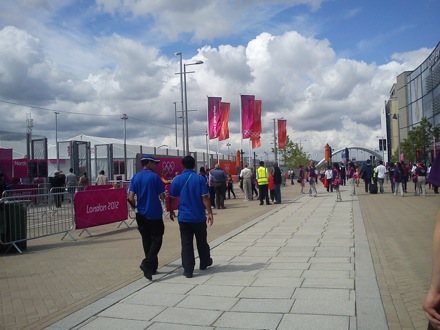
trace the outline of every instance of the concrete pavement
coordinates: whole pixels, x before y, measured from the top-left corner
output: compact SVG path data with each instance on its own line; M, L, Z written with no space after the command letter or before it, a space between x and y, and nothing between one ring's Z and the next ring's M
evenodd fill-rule
M335 203L335 194L329 194L319 185L317 198L296 195L297 185L283 187L283 205L260 206L255 202L245 203L238 199L227 201L229 209L217 211L216 222L210 230L214 266L205 271L195 273L192 279L184 278L180 267L178 242L168 238L178 236L176 224L167 223L165 245L160 255L162 268L152 283L139 275L138 264L141 257L139 234L134 230L117 230L97 227L92 230L97 236L73 242L59 242L51 238L33 241L24 256L10 255L0 257L1 269L2 323L5 329L39 328L60 329L138 328L159 329L218 329L222 328L249 329L305 329L309 328L342 329L427 329L420 305L429 283L430 244L439 198L431 192L426 198L410 196L400 198L387 194L372 195L360 193L359 197L350 197L347 188L342 189L343 203ZM23 314L27 323L21 322Z
M348 191L343 191L344 202L336 203L334 194L322 194L315 198L300 196L294 201L280 206L237 229L211 242L214 265L207 270L196 272L192 279L183 277L179 259L162 268L152 283L143 278L52 325L47 329L123 329L218 329L222 328L247 329L387 329L387 323L378 287L357 197L350 197Z

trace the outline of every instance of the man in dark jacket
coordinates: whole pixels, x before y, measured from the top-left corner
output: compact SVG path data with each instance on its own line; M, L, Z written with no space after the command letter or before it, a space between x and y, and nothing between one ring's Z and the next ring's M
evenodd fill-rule
M275 188L275 200L274 204L281 204L281 192L282 178L282 174L277 162L276 162L273 164L274 168L274 172L273 176Z
M371 165L371 161L368 159L366 163L367 163L363 168L362 170L361 177L364 180L365 184L365 192L368 193L370 188L371 182L373 175L373 166Z

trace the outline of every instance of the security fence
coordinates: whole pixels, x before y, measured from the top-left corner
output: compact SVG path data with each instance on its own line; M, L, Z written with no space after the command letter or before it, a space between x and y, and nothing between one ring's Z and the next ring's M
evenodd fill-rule
M64 233L63 239L67 235L76 240L71 233L75 225L73 207L72 195L63 188L52 188L48 193L46 187L40 187L27 190L9 190L5 191L0 201L0 251L7 252L13 247L20 253L26 248L28 240L56 234Z

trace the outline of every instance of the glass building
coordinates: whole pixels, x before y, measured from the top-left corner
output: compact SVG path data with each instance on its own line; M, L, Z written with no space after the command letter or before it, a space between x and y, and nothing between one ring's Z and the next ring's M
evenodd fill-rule
M440 42L427 59L418 67L414 70L404 72L398 76L390 92L390 99L385 103L388 150L389 157L397 151L401 142L408 137L408 133L412 128L417 126L422 119L424 117L436 127L440 127Z

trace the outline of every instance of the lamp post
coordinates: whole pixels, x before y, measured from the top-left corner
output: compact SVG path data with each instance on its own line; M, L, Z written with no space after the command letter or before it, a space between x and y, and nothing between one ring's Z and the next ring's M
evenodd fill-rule
M175 110L175 139L176 149L178 146L178 141L177 124L177 102L173 102Z
M127 154L126 137L126 122L128 118L129 117L125 114L124 113L121 117L122 121L123 119L124 133L124 179L128 179L126 178L127 170Z
M59 112L54 112L55 116L55 124L56 132L55 136L56 148L57 164L57 168L58 172L60 170L59 159L59 153L58 138L58 134L57 119Z
M180 58L180 76L181 94L181 105L182 117L184 117L184 111L183 92L184 88L183 81L183 67L182 56L182 52L177 52L173 54L175 55L173 56L179 56ZM185 143L183 143L183 152L184 156L186 154L185 149ZM185 128L183 124L183 137L185 141Z
M398 160L400 163L401 155L401 151L400 134L400 115L395 113L392 118L395 119L397 119L398 131Z
M304 139L304 140L299 139L299 145L301 150L302 148L301 140L302 141L306 142L308 140Z
M185 142L185 149L187 154L189 154L189 133L188 128L189 130L188 121L188 114L187 95L186 75L187 72L186 69L187 66L203 64L203 61L200 61L200 60L193 63L186 64L182 65L184 66L184 71L183 75L184 81L184 85L185 105L184 109L185 125L185 135L186 133Z
M225 145L227 146L228 153L227 151L228 157L228 159L229 161L230 149L231 144L229 142Z

